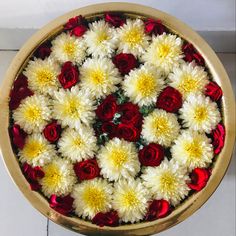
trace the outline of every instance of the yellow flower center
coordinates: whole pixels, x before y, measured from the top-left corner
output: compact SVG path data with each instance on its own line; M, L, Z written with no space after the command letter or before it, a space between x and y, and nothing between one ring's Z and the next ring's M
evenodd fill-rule
M106 197L103 191L102 190L97 188L93 186L90 186L86 188L83 194L83 198L85 202L89 207L98 212L98 211L102 211L105 207L106 199Z
M152 75L146 74L145 75L144 73L139 76L136 87L138 91L139 92L140 92L142 96L146 97L150 96L154 93L155 93L157 85L155 79Z
M59 167L53 163L50 163L50 164L44 167L43 170L45 174L44 178L43 179L44 185L50 188L55 188L59 185L62 180L62 176Z
M37 81L38 85L43 87L44 86L53 85L55 83L54 79L54 75L52 71L46 68L42 69L37 72L36 78L37 76Z
M171 173L169 172L165 172L165 174L164 172L160 178L160 183L161 189L164 189L162 190L168 193L174 192L176 189L176 180L175 176Z
M30 105L26 108L24 112L24 116L25 120L26 120L32 123L32 122L36 122L37 121L41 118L42 114L42 110L40 108L33 104Z
M198 87L198 81L194 79L191 75L185 74L182 78L181 83L180 81L179 87L178 85L180 91L185 94L189 94L191 92L196 91L196 90Z
M200 123L201 122L205 121L207 117L207 108L202 106L203 107L197 107L194 112L194 119L198 122Z
M184 148L188 155L191 161L192 158L193 159L201 159L202 155L202 149L200 143L198 141L194 141L190 143L186 143L184 146Z
M82 147L80 146L84 144L83 140L80 138L80 137L76 137L73 141L74 145L79 148L80 147Z
M69 41L65 43L63 47L63 50L67 55L72 56L74 55L76 50L76 46L74 42L70 41Z
M101 31L97 36L97 43L99 44L108 39L108 36L106 32Z
M120 149L122 150L118 149L114 149L114 151L113 149L110 155L110 158L115 166L119 168L123 166L123 165L128 159L127 153L124 150Z
M156 117L153 121L153 130L155 131L156 135L156 136L160 136L165 135L169 132L169 126L167 118L163 117Z
M140 29L138 28L134 28L130 30L129 30L124 36L123 38L124 42L128 43L131 47L135 47L136 45L141 43L142 41L143 35Z
M122 205L124 205L126 207L132 207L137 206L140 202L138 198L137 197L136 193L132 190L129 191L123 195L122 201Z
M45 145L40 142L36 140L29 140L25 145L23 150L24 154L27 158L28 160L32 160L39 155L45 150Z
M79 118L81 113L83 110L80 102L78 98L76 97L71 97L64 105L64 112L63 112L65 116L70 116L72 118Z
M165 43L158 45L157 52L157 56L161 59L163 60L164 59L170 54L171 50L171 46L167 44L163 44Z
M89 71L89 77L92 83L96 85L103 84L106 79L107 76L106 75L103 70L99 69L94 70L96 69Z

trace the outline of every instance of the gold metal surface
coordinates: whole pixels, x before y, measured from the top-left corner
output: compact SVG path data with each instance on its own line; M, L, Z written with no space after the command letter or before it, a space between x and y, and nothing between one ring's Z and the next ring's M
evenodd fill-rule
M140 5L127 3L107 3L103 4L92 5L72 11L56 19L41 29L29 39L17 54L10 66L7 72L0 91L0 106L1 110L0 117L0 145L3 158L10 175L15 183L24 195L37 210L54 222L74 231L89 235L148 235L160 232L179 223L191 215L204 204L216 189L225 174L231 158L234 143L235 133L235 104L233 92L227 75L224 68L215 53L203 39L199 35L186 25L175 18L165 13L155 9ZM100 227L75 217L68 217L61 215L50 208L48 202L43 196L36 192L31 191L22 173L17 159L12 149L10 138L8 133L9 119L9 111L8 102L11 85L18 74L25 65L35 48L35 47L61 30L63 25L68 19L77 15L82 15L86 17L91 17L109 11L118 11L127 13L136 16L142 16L161 19L166 26L186 40L192 43L205 59L208 68L215 81L221 86L224 95L222 104L223 108L224 122L226 130L225 145L220 154L215 162L211 178L206 187L201 191L193 195L176 208L170 215L162 219L151 222L133 224L116 227Z

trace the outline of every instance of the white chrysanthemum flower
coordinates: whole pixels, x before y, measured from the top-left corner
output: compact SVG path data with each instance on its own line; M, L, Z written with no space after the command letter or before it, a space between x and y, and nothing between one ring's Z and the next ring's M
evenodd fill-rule
M139 19L131 20L132 19L127 19L125 24L119 28L118 27L116 36L119 40L118 45L118 52L131 53L136 56L141 56L145 51L149 44L149 41L150 37L146 34L145 34L143 21Z
M53 194L55 194L59 196L63 196L68 194L72 191L73 187L77 180L73 169L73 165L67 160L58 157L55 159L50 163L42 167L43 173L44 171L44 176L39 182L42 186L42 192L43 192L45 196L49 197Z
M61 123L63 127L68 126L72 128L74 128L79 129L82 124L89 125L93 120L95 116L94 109L95 111L94 100L91 98L89 90L80 90L76 85L69 90L66 90L62 89L57 92L54 92L53 109L53 117Z
M49 94L53 92L51 91L57 90L60 85L57 77L60 72L60 68L58 64L53 60L50 57L44 60L38 59L35 58L33 61L29 61L29 62L24 72L24 75L28 78L28 82L29 88L33 91L45 94Z
M105 180L100 178L96 178L92 180L83 181L82 183L77 184L74 188L72 193L72 197L76 200L74 200L75 213L83 218L89 217L87 218L92 219L97 213L102 212L104 213L109 211L111 208L111 203L112 199L113 189L112 185Z
M93 158L97 149L97 145L96 144L97 140L94 134L94 132L92 128L84 126L79 126L81 127L77 130L72 129L68 128L64 130L58 142L59 151L63 157L69 158L72 162L81 161L83 160L81 159L86 159Z
M135 180L129 179L128 181L126 180L120 180L119 182L115 183L114 189L113 202L113 208L117 211L119 216L121 220L125 222L129 222L133 223L139 221L143 219L147 211L148 206L148 202L150 199L150 195L148 191L144 185L143 185L139 179Z
M159 71L156 67L146 64L139 68L131 71L125 78L123 82L123 88L125 92L125 93L131 100L133 102L141 106L145 105L149 105L156 102L157 97L163 87L164 83L164 81Z
M180 110L180 118L183 119L184 125L184 126L196 131L210 133L216 126L220 121L221 119L220 113L215 102L212 102L209 97L206 97L200 94L190 94Z
M141 177L144 181L144 185L152 192L153 198L158 199L164 199L168 201L175 206L188 195L189 189L187 182L190 181L189 177L185 168L181 166L177 163L173 161L169 161L166 159L157 167L148 167L144 169L144 172Z
M173 87L180 91L180 92L185 99L190 93L200 92L203 92L206 85L209 81L208 80L208 76L203 67L198 66L193 62L191 63L185 63L178 67L173 68L173 72L169 74L170 84Z
M22 163L26 162L31 165L34 166L41 166L46 164L53 159L56 155L56 153L55 146L49 143L42 135L38 133L34 133L34 134L27 136L23 149L19 151L19 159Z
M51 114L50 105L48 98L42 95L36 95L35 93L35 95L25 98L17 109L13 111L13 117L14 121L18 124L28 133L40 131L42 131L42 130L47 123L51 118Z
M92 95L96 97L97 98L103 97L112 93L116 91L117 90L117 86L115 86L121 82L121 78L119 74L118 70L114 65L111 60L107 58L102 58L98 59L92 58L94 59L87 59L84 63L80 69L80 75L81 85L83 89L88 89Z
M97 155L97 159L100 167L101 169L101 173L104 177L109 179L111 181L115 180L115 181L121 178L125 178L128 179L133 177L139 172L140 168L140 163L139 163L137 151L134 144L130 142L128 142L122 139L114 138L107 143L102 147Z
M156 109L146 117L144 119L142 130L142 134L144 139L146 139L149 143L154 142L159 143L159 144L167 147L170 146L174 139L178 136L180 128L175 114L168 113L165 111Z
M172 146L171 151L173 159L180 163L181 164L189 168L190 171L195 168L198 167L202 168L206 167L212 162L213 154L213 148L211 142L211 140L204 134L200 134L200 133L188 130L189 131L185 131L175 140L175 144Z
M86 56L86 45L83 38L79 37L76 37L67 33L61 33L60 35L55 38L52 42L52 51L51 55L57 60L61 63L63 63L69 61L80 64L82 63Z
M182 54L182 42L181 38L180 38L175 35L163 33L162 35L159 35L152 38L152 42L147 51L143 56L143 60L148 63L152 64L157 67L161 69L165 74L167 74L172 71L173 67L177 66L182 62L181 58L183 57Z
M115 29L110 27L108 23L107 23L103 20L99 20L101 21L96 21L90 24L89 25L89 30L85 33L84 38L86 43L88 47L88 51L87 49L88 54L91 54L96 57L103 57L108 56L109 58L114 51L117 45L117 40L115 36Z

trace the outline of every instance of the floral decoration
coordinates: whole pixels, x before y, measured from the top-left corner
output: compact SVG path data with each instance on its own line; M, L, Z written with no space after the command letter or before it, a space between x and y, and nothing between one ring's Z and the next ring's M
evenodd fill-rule
M204 189L210 179L215 160L224 147L226 131L223 123L222 104L223 91L212 76L202 55L194 46L169 29L161 19L136 18L117 12L107 12L97 18L86 18L82 16L76 16L65 22L63 30L49 40L45 41L35 49L31 57L13 83L9 97L10 119L9 134L23 174L28 182L31 189L43 195L52 209L63 215L80 218L102 227L116 227L120 225L157 220L168 216L191 195Z

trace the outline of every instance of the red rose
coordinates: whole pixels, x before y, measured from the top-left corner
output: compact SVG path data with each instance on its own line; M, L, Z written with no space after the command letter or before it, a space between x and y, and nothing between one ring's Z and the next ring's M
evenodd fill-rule
M205 90L205 95L209 96L213 101L217 101L221 99L223 93L222 90L216 82L210 82L206 85Z
M142 148L139 152L139 160L142 165L147 166L159 166L162 161L164 158L164 150L162 146L158 144L154 143L150 143L150 144Z
M183 45L182 50L183 51L185 56L184 59L184 60L188 62L192 62L194 59L196 63L201 66L204 66L205 64L204 58L200 55L193 46L192 44L188 43L187 43Z
M76 65L75 67L72 63L73 62L68 61L64 63L61 69L61 72L58 77L59 80L64 89L66 89L70 88L76 84L79 80L79 72Z
M50 196L50 207L61 214L65 215L69 215L73 210L73 206L74 198L73 198L69 195L67 195L63 197L59 197L54 194Z
M83 16L75 16L77 17L70 18L64 26L65 31L66 30L68 30L72 29L78 25L79 19Z
M37 166L33 168L33 167L26 163L24 163L22 168L23 170L24 175L29 183L31 188L31 190L35 191L39 191L41 189L41 185L38 182L38 180L44 177L44 173L41 168L42 167Z
M27 78L24 74L20 74L14 82L13 86L13 90L19 91L24 88L28 87L28 82Z
M182 105L182 96L180 92L174 88L169 86L168 86L161 92L157 100L156 104L157 108L165 110L168 112L173 112L171 113L177 112Z
M54 143L52 142L56 142L60 137L61 133L61 125L60 125L55 121L52 122L47 125L46 126L43 131L43 133L45 137L48 141Z
M161 218L165 217L171 213L171 207L168 201L167 201L163 199L161 200L153 200L150 205L148 211L146 215L146 220L148 221L152 221Z
M87 30L88 29L87 26L83 25L78 25L80 26L77 26L71 30L70 35L73 35L77 37L81 37Z
M67 30L71 30L71 34L72 34L79 37L83 35L86 31L88 27L88 24L85 18L80 15L81 16L77 16L73 18L70 18L66 24L64 25L64 29ZM74 30L76 28L78 29ZM80 27L78 28L76 27Z
M42 44L36 49L36 50L34 54L34 56L43 60L51 54L51 44L50 42L46 42Z
M113 62L118 69L121 74L123 75L127 74L133 69L137 66L137 61L134 55L133 54L125 53L121 53L114 56L113 61Z
M107 121L109 122L104 122L101 127L102 134L103 133L107 133L109 137L110 138L111 138L115 137L116 133L116 129L117 127L113 122Z
M115 27L119 27L123 25L125 23L125 19L121 17L121 15L113 13L105 13L104 17L106 22L110 24Z
M167 31L166 27L162 24L161 20L148 19L145 23L145 32L148 34L160 35Z
M131 124L137 127L140 127L142 124L142 116L140 112L139 111L139 107L136 105L130 102L129 102L119 105L118 110L121 114L121 118L120 119L121 123L127 124Z
M87 180L92 179L100 175L100 169L96 160L97 159L90 159L88 160L82 161L77 163L74 165L74 169L75 173L79 179L80 180Z
M216 128L211 132L211 135L213 140L212 144L214 148L214 154L216 155L220 153L224 145L225 137L225 128L223 124L218 124Z
M110 211L112 212L108 212L104 213L100 212L95 215L92 220L92 223L100 226L101 227L106 226L115 227L113 226L118 226L119 224L119 219L118 215L116 211Z
M103 121L108 121L113 119L113 117L117 110L116 98L112 95L108 95L103 101L97 108L96 110L96 114L100 120L101 119Z
M191 181L192 182L188 183L189 188L193 190L198 191L202 190L206 185L208 181L211 174L211 171L209 169L199 168L195 168L191 173L190 175Z
M121 139L122 137L125 140L132 142L133 142L137 141L140 137L140 132L141 134L140 130L139 130L135 127L131 125L125 124L120 123L119 125L118 123L117 130L117 137Z
M14 124L12 128L11 129L12 140L15 146L20 149L24 149L23 148L25 144L25 140L27 136L28 135L24 132L23 128L22 130L18 124Z
M11 110L17 109L20 104L22 100L29 96L33 95L33 93L28 87L28 81L26 76L22 74L21 73L15 81L14 80L13 88L10 93L10 97L9 106Z

